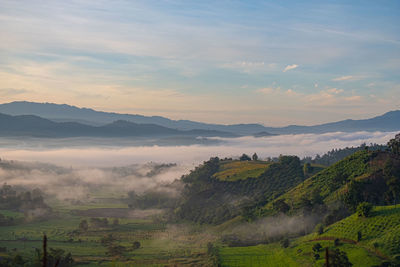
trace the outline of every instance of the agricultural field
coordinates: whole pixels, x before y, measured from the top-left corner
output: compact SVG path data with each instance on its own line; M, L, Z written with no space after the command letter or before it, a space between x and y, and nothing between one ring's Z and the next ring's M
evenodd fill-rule
M359 217L356 213L326 228L322 234L313 233L299 238L291 239L288 247L284 248L278 243L273 243L269 244L245 247L230 247L222 246L219 250L219 259L221 266L323 266L324 262L324 249L328 248L332 250L337 248L346 253L350 262L355 266L370 266L379 265L383 262L390 262L398 260L400 247L400 206L379 206L374 208L370 217L367 218ZM316 253L313 250L313 246L318 243L323 247ZM338 239L339 244L335 245L335 239ZM358 232L362 234L358 241ZM315 258L315 254L318 254L318 259Z
M233 181L242 180L250 178L257 178L269 167L270 163L263 161L228 161L222 163L218 172L214 174L214 177L220 180L225 181Z
M79 206L56 203L53 207L55 214L52 218L42 221L23 222L16 225L0 227L0 248L2 248L1 256L18 254L28 258L34 257L35 250L42 248L43 234L47 236L49 249L61 249L72 254L77 266L160 266L182 264L195 264L206 266L212 265L206 252L206 244L213 238L203 233L202 229L183 224L175 225L167 225L154 219L153 214L145 214L128 209L126 205L119 204L116 213L114 208L102 208L99 203L86 203ZM107 225L94 226L91 218L96 218L102 220L107 219ZM85 219L88 223L88 230L79 229L79 224ZM2 214L11 215L17 217L22 215L18 212L1 211ZM110 211L114 211L110 215L116 216L100 217ZM119 247L119 251L111 251L111 247ZM134 247L135 242L140 243L140 247ZM104 240L111 237L108 245ZM90 210L90 216L84 215Z

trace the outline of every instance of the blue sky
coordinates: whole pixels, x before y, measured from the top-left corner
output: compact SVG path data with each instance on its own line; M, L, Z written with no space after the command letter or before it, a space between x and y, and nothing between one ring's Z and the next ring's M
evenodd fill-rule
M179 1L77 1L0 1L0 103L21 100L63 103L109 111L165 116L175 119L186 119L219 123L239 123L258 122L267 125L312 124L351 118L365 118L400 108L400 1Z

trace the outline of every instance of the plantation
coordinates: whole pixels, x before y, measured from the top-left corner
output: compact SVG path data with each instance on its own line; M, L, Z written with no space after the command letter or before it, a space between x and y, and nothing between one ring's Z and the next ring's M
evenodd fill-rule
M222 181L232 181L243 180L249 178L256 178L260 176L268 167L271 163L260 161L229 161L225 162L222 162L220 165L219 171L212 176Z
M338 248L346 253L353 266L369 266L378 265L384 262L395 262L399 260L400 246L400 207L388 206L382 207L374 207L371 217L366 218L362 218L354 214L326 228L321 235L315 233L301 237L296 239L292 239L288 248L284 248L278 243L245 247L221 247L219 251L219 258L222 266L322 266L324 261L324 248L334 249ZM314 253L313 246L318 242L322 247L318 253ZM334 246L335 239L339 239L339 246ZM358 232L361 232L361 240L357 242ZM315 254L319 254L319 259L315 260Z

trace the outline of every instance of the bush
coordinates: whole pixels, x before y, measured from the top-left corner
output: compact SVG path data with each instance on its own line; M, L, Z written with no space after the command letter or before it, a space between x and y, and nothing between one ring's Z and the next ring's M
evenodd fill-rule
M371 204L367 202L361 202L357 207L357 213L359 217L370 217L372 209L372 204Z
M285 248L289 247L289 245L290 243L288 238L285 238L280 242L282 247Z
M318 224L315 228L315 232L319 234L319 235L323 234L324 230L323 224Z
M317 243L313 245L312 250L315 252L319 252L322 248L322 247L320 243Z

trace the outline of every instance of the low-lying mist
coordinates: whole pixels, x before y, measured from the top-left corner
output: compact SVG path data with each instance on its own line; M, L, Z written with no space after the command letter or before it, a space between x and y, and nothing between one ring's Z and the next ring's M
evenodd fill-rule
M289 154L302 156L315 156L317 152L321 154L334 148L342 148L348 146L357 146L363 143L385 143L395 134L390 132L368 132L339 133L291 135L285 135L268 137L214 138L219 140L220 145L206 146L197 145L173 146L124 146L117 139L112 147L113 139L103 140L95 147L96 140L86 146L84 140L75 139L63 140L57 145L57 139L50 140L51 145L47 145L46 139L32 139L34 145L30 144L30 139L26 139L21 143L12 143L17 140L0 139L0 156L3 160L0 170L0 183L24 187L28 189L39 188L47 194L56 194L59 199L80 199L87 198L93 192L100 193L104 190L121 195L133 190L139 194L149 190L173 190L163 185L181 177L200 163L214 156L222 157L235 157L245 153L251 154L255 152L262 158L279 156L281 154ZM168 165L161 163L178 163Z
M172 162L192 167L212 157L217 156L221 158L228 157L234 157L246 153L251 154L255 152L262 158L279 156L281 154L296 155L300 157L321 154L335 148L343 148L349 146L358 146L362 143L373 143L384 144L396 134L392 132L361 132L349 133L335 132L337 133L315 134L285 135L266 137L215 138L211 139L217 141L218 145L173 145L165 146L138 144L132 145L129 141L118 139L96 139L88 140L76 138L70 139L8 139L0 138L0 157L17 160L48 162L66 167L75 166L88 167L88 166L105 167L122 166L134 164L143 164L149 162Z
M101 195L104 191L109 195L116 194L122 197L126 195L129 191L134 191L140 194L149 190L157 191L158 190L175 195L179 193L172 187L165 185L180 177L180 175L188 170L187 168L173 164L158 164L154 163L138 164L134 164L122 167L107 167L103 168L97 167L62 167L50 164L31 162L1 160L0 165L0 184L6 184L31 190L37 188L49 195L53 195L61 200L70 199L88 200L93 195Z

